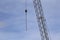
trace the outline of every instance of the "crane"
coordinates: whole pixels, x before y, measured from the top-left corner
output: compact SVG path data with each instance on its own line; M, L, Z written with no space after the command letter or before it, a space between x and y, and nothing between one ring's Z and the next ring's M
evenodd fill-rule
M41 37L41 40L49 40L47 29L45 21L47 20L45 19L42 7L41 0L33 0L34 7L37 19L38 24ZM26 31L27 29L27 8L25 9L26 17ZM26 0L26 1L27 1L28 0ZM27 3L26 4L27 6Z
M42 10L41 0L33 0L35 10L37 18L37 22L38 22L39 29L41 36L41 40L49 40L48 33L47 34L46 22L45 24L46 19L44 17L43 8Z

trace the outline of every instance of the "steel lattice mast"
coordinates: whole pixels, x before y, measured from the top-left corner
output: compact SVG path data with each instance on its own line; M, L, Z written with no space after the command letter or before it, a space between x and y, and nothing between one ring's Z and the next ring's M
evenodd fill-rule
M35 10L37 18L39 29L41 36L41 40L49 40L48 33L47 32L46 25L45 21L46 21L44 17L43 11L42 7L41 2L40 0L33 0Z

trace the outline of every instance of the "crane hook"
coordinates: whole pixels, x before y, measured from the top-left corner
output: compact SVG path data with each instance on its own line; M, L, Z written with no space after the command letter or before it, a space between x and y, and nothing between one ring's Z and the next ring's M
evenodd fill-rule
M27 13L27 9L25 9L25 13Z

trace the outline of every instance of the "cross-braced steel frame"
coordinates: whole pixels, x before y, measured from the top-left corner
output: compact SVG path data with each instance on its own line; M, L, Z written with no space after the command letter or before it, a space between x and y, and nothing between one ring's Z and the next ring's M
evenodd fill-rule
M33 0L33 2L36 14L37 18L37 22L38 22L39 29L41 36L41 40L49 40L48 33L47 34L47 30L46 27L47 29L46 24L45 22L47 20L45 19L42 7L41 2L41 0Z

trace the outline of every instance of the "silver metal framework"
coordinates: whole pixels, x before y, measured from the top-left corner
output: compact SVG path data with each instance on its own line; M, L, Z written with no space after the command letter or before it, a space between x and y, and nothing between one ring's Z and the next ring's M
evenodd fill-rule
M37 22L38 22L39 29L41 36L41 40L49 40L48 33L47 34L47 30L46 27L47 29L46 24L45 22L46 20L44 17L43 8L42 10L41 0L33 0L33 2L36 14L37 18Z

